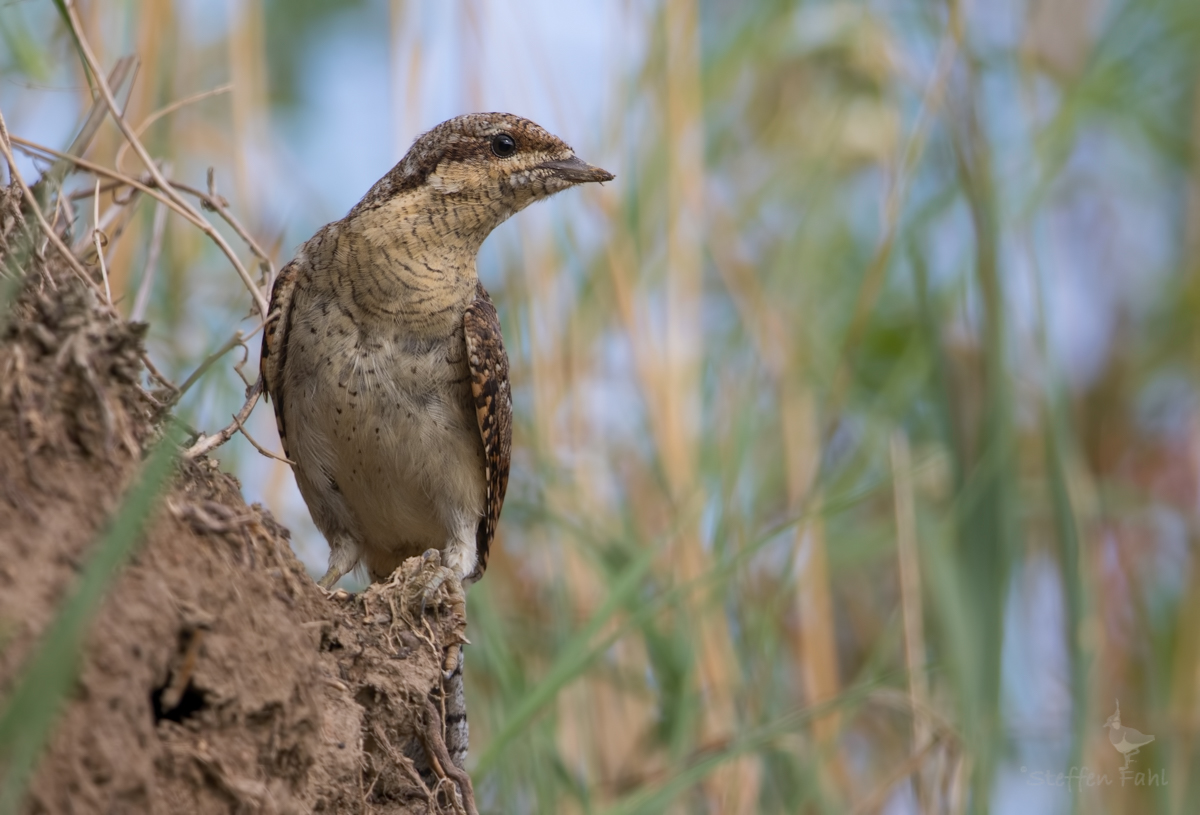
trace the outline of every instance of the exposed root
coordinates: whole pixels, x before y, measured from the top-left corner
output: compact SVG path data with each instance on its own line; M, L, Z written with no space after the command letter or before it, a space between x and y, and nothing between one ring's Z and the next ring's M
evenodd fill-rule
M466 772L453 764L442 735L444 724L436 706L428 698L425 702L425 727L420 735L429 757L431 768L441 781L452 781L462 798L462 806L467 815L478 815L475 804L472 783Z

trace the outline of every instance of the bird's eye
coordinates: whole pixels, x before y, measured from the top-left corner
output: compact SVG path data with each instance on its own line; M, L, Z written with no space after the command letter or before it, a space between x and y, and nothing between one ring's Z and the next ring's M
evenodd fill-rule
M493 152L497 157L504 158L512 156L516 151L516 144L513 138L509 134L501 133L494 136L491 141L491 147Z

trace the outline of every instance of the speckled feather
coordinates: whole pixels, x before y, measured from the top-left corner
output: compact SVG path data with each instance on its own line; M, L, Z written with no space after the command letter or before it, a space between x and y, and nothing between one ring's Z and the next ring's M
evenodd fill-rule
M484 447L486 493L486 508L477 530L477 576L481 576L486 569L489 552L505 497L511 461L512 405L508 358L502 340L498 312L481 284L477 287L477 299L464 313L464 327L471 373L471 385L477 418Z
M278 432L285 457L289 456L287 436L283 408L283 386L281 373L286 361L287 337L291 297L297 278L297 264L292 260L281 270L273 284L270 303L270 314L275 318L265 327L261 350L260 365L266 399L272 403Z
M398 195L418 188L425 183L441 164L448 161L466 161L472 159L475 148L470 139L462 137L466 132L482 138L502 132L512 135L521 146L522 151L550 156L572 151L568 145L533 122L507 113L475 113L456 117L440 124L418 138L404 158L371 188L350 213L351 217L361 211L377 207Z

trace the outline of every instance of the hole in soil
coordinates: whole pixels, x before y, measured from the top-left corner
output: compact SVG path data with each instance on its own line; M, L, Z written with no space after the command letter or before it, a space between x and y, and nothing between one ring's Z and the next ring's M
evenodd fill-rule
M193 681L193 674L199 654L203 632L197 629L181 633L178 653L165 683L151 691L151 701L156 723L165 719L179 723L201 711L206 705L205 694L196 687Z
M152 707L156 723L166 719L174 722L181 723L205 708L207 704L203 692L199 691L190 680L175 706L165 710L163 698L170 685L165 685L154 690L151 695Z

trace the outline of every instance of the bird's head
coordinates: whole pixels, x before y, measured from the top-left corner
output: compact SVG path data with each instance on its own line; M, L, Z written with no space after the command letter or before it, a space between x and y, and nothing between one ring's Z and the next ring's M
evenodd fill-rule
M478 222L487 231L530 204L581 183L613 180L613 174L580 160L565 142L531 121L508 113L477 113L454 117L418 137L404 158L368 194L356 208L373 207L406 193L421 196L426 207L445 206L455 217Z

